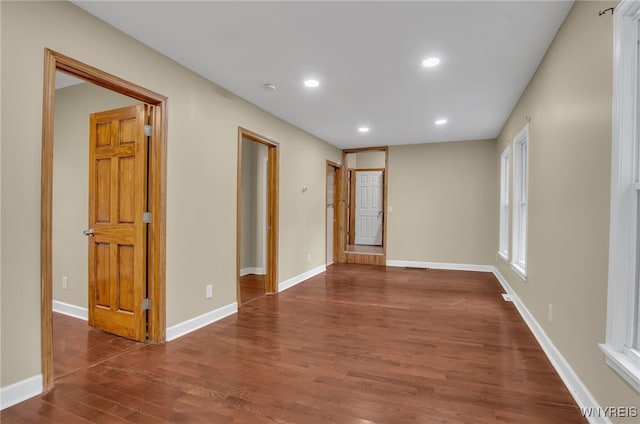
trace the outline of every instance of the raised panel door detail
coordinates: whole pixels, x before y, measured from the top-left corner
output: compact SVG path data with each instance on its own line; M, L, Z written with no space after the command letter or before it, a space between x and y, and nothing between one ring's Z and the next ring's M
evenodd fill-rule
M89 227L95 231L89 239L89 324L95 327L122 336L142 341L146 339L146 314L142 304L146 294L146 241L147 229L142 220L146 205L148 145L143 126L147 123L147 105L138 105L107 111L94 113L90 115L89 206Z
M355 244L368 245L382 245L382 171L356 171L356 217L355 221L356 231Z
M118 219L118 223L134 223L135 195L136 195L135 184L135 157L119 157L118 162Z
M130 245L118 245L118 264L117 283L116 287L117 293L117 309L122 312L133 313L135 308L134 283L135 275L135 266L134 247Z
M95 248L96 252L95 257L96 262L95 267L96 293L95 297L97 307L110 308L111 304L111 274L110 245L107 243L96 243Z

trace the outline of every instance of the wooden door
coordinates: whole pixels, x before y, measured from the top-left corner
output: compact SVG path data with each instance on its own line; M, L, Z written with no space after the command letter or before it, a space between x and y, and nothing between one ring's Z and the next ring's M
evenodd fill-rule
M335 174L336 172L334 167L330 165L327 166L326 183L326 262L326 266L335 263L335 249L334 251L335 239L334 235L335 233L336 220L335 207Z
M382 245L382 171L356 171L356 244L367 245Z
M128 107L90 114L89 212L89 229L85 232L89 237L89 324L99 329L125 337L141 341L146 340L146 311L143 307L143 301L146 296L147 227L143 220L147 199L147 163L148 145L144 130L148 114L147 105L137 105Z

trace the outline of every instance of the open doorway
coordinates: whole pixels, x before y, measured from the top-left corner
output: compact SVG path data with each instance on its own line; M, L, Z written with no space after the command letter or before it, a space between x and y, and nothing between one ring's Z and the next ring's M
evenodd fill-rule
M246 129L240 128L238 140L238 176L237 219L237 301L239 306L245 305L252 301L265 295L277 292L277 216L278 194L278 144Z
M147 122L145 116L136 117L136 111L147 108L137 100L56 71L54 128L52 261L53 275L53 348L54 376L55 381L70 373L127 351L146 339L146 312L134 308L146 295L147 283L145 275L134 275L137 269L145 270L147 253L145 227L138 240L127 235L135 230L134 209L146 207L146 199L136 199L136 192L146 196L146 181L141 184L145 190L137 190L132 164L142 168L138 179L146 179L146 139L142 128ZM116 231L131 240L124 242L118 238L114 278L106 278L110 273L109 261L101 254L112 249L104 239L106 234L113 239ZM118 222L113 225L111 221L111 206L117 206ZM100 192L114 185L118 187L116 196ZM136 143L142 144L139 158L133 148ZM126 252L137 252L139 257L127 256Z
M340 247L344 249L344 262L351 263L382 265L386 265L386 223L387 169L387 148L383 147L375 148L349 149L343 151L343 160L346 170L343 180L345 205L344 212L345 219L344 244Z
M95 275L103 284L101 291L109 294L109 308L102 304L107 299L93 299L105 310L114 306L117 312L130 310L138 329L134 338L162 344L165 339L165 253L166 227L165 209L166 201L166 98L160 95L46 48L45 53L42 137L41 188L41 303L42 367L44 391L54 387L53 346L53 279L54 233L53 226L54 192L55 86L56 72L60 71L70 76L134 99L139 106L132 106L136 119L122 118L118 122L129 122L116 131L124 135L136 133L136 141L127 137L118 139L104 136L111 124L105 126L93 145L100 147L96 160L104 160L116 165L107 166L101 163L106 176L107 169L126 174L135 180L145 179L144 196L133 196L138 199L103 208L112 215L118 215L134 227L132 239L144 241L144 249L136 249L131 243L115 243L106 248L107 242L95 242L103 253L101 259ZM117 291L111 289L114 276L119 273L144 282L145 296L140 303L118 297ZM127 193L115 177L98 179L105 182L98 191L114 197ZM135 167L107 157L111 153L116 157L132 156L134 150L135 157L145 162L144 173L132 171ZM87 237L98 240L104 228L85 228ZM111 261L109 266L100 268L107 258ZM101 273L107 269L112 270L108 277ZM149 144L137 141L148 137ZM122 152L110 149L117 144ZM121 257L129 260L119 260L117 254L120 249ZM90 222L85 214L82 224ZM61 277L56 283L65 284ZM135 271L129 269L132 263Z

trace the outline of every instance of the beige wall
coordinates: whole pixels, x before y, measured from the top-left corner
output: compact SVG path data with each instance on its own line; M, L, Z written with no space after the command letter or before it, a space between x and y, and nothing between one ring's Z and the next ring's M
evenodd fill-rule
M530 168L529 199L528 277L526 283L510 270L510 266L499 259L496 265L597 400L601 406L640 406L640 396L606 365L597 343L605 341L611 148L612 50L613 19L610 15L598 16L598 11L616 5L609 2L576 2L539 67L498 138L495 166L499 167L499 154L526 123L525 116L530 116L529 133ZM547 321L547 306L553 304L554 323ZM638 422L634 419L611 419L615 422Z
M365 169L385 168L385 153L381 151L362 151L360 152L351 153L346 155L347 166L350 168Z
M280 223L279 246L279 280L282 281L324 264L325 172L326 160L340 161L340 150L282 121L200 77L74 6L64 2L1 2L2 105L1 158L2 204L1 243L2 261L1 386L6 386L41 373L40 334L40 168L42 92L44 47L50 48L164 95L168 97L167 260L167 325L171 326L236 301L236 188L238 125L280 142ZM214 298L205 299L205 284L214 284ZM301 186L309 189L302 194Z
M268 149L266 145L243 138L242 143L241 218L241 254L240 265L241 269L248 268L259 268L264 269L265 264L264 258L266 246L265 230L266 222L266 194L267 182L265 176L265 161L268 155Z
M495 164L495 140L482 140L478 141L452 142L399 146L391 146L389 150L388 167L388 205L392 212L388 211L387 258L392 260L487 265L493 263L497 241L497 230L498 190L495 183L498 174Z
M88 242L82 231L87 228L88 216L88 193L89 117L90 113L136 104L135 100L88 83L77 85L56 90L54 136L55 150L54 154L53 229L53 298L58 301L86 308L88 301ZM62 276L68 277L68 290L62 290Z

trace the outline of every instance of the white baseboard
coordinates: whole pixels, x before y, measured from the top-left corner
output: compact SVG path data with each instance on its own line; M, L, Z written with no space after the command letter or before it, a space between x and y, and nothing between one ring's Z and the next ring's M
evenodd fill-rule
M10 385L5 387L0 388L0 410L3 410L30 398L41 394L43 390L43 374L39 374L34 376Z
M238 306L237 302L234 302L217 309L167 328L166 333L166 340L169 341L174 340L178 338L203 327L238 312Z
M326 271L326 265L322 265L312 269L308 271L293 277L285 281L279 283L278 287L278 291L281 292L286 290L308 279L321 273Z
M260 267L245 267L247 268L242 268L240 271L240 276L243 276L251 274L258 275L265 275L266 273L265 269Z
M508 282L494 265L492 271L504 289L509 295L519 313L533 334L574 399L581 409L601 411L599 404L561 353L555 346L544 330L510 286ZM590 424L610 424L611 422L607 416L592 416L586 417Z
M70 304L54 300L53 303L53 312L61 313L62 314L87 321L88 319L88 309L86 308Z
M466 264L450 263L443 263L427 262L413 261L391 260L386 260L386 266L395 267L426 268L465 271L493 272L494 267L489 265Z

